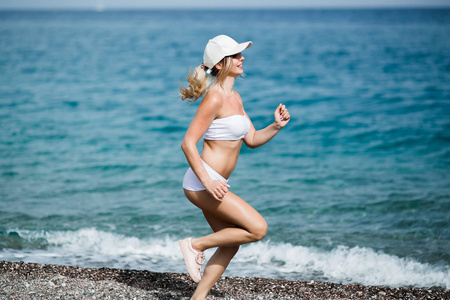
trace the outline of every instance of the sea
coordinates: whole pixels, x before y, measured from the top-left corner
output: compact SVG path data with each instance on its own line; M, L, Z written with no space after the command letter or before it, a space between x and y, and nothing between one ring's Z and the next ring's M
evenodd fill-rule
M262 214L270 227L263 241L243 246L223 275L400 287L450 288L450 9L290 9L280 10L208 10L0 11L0 260L81 266L134 269L158 272L187 272L177 243L179 239L208 235L211 231L201 212L184 197L182 180L188 165L180 145L201 99L192 104L179 98L179 84L185 86L189 70L201 64L205 45L214 36L225 33L240 42L252 40L254 45L243 52L245 77L237 79L235 86L256 129L261 129L272 123L275 108L282 102L289 109L291 120L270 143L256 149L242 148L238 164L229 181L231 191L244 199Z

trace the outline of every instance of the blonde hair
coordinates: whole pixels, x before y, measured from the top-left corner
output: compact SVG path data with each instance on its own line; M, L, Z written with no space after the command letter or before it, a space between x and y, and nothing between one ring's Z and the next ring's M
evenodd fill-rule
M219 63L223 64L220 70L215 67L212 68L210 72L211 76L215 77L215 81L207 75L208 67L201 65L195 68L192 73L190 69L187 79L189 86L185 89L180 83L180 91L181 99L189 102L193 102L204 95L207 91L210 86L214 81L222 86L232 66L232 57L226 55ZM191 100L185 100L187 99L193 99Z

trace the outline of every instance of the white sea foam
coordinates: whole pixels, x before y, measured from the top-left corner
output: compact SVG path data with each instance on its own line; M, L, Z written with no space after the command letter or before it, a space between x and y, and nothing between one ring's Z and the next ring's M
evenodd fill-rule
M279 244L273 244L269 242L263 242L243 247L236 259L241 263L252 262L262 270L266 270L276 276L288 278L300 278L304 280L315 279L343 283L359 283L367 285L406 286L430 287L435 286L450 287L450 266L434 266L416 261L410 258L401 258L396 256L374 251L373 249L357 247L349 248L344 246L340 246L330 251L326 251L283 243Z
M229 267L226 276L254 276L300 280L323 280L340 283L359 283L367 285L408 286L428 287L435 286L450 288L450 266L435 266L419 262L410 258L403 258L375 251L369 248L340 246L330 251L293 245L286 243L274 243L267 241L253 244L242 247ZM19 250L3 249L0 253L0 260L20 260L31 262L75 265L89 267L106 267L144 269L161 272L185 272L184 262L180 253L177 240L171 237L140 239L90 228L74 231L36 232L18 231L21 237L27 240L46 239L49 245L46 249L29 249ZM213 251L207 251L207 259L211 256Z

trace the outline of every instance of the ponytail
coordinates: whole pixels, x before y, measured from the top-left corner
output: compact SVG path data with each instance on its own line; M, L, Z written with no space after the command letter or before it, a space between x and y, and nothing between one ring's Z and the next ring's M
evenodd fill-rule
M203 63L199 66L195 68L193 72L189 71L188 77L186 78L189 83L189 87L185 88L180 84L180 94L182 100L191 99L193 100L186 100L189 102L193 102L204 95L213 81L222 86L231 69L232 65L232 57L226 56L218 63L222 63L222 67L219 71L215 66L211 69L203 65Z
M186 100L189 102L193 102L204 95L209 87L212 80L208 77L206 71L207 67L202 64L194 69L192 73L189 69L189 74L187 78L186 78L189 83L189 87L185 88L180 84L180 91L181 99L184 100L189 99L193 100Z

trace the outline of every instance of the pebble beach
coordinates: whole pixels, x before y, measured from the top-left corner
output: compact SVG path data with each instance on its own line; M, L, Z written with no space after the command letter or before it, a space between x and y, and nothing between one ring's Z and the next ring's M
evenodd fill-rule
M122 269L100 268L84 268L69 266L16 262L0 261L0 299L189 299L197 285L186 274L166 273ZM401 287L397 288L374 286L366 286L355 284L339 284L324 282L307 282L244 277L223 277L216 284L211 291L207 299L450 299L450 291L442 288L433 288L425 289L410 287Z

